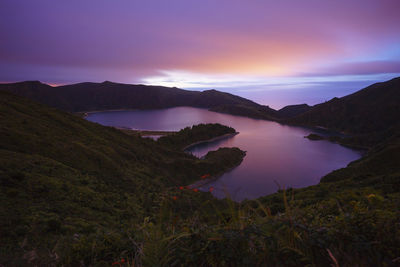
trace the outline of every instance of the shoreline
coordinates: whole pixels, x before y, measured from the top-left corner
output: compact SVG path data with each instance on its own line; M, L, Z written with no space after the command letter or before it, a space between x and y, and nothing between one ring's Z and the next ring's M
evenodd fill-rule
M214 111L209 108L205 108L190 106L172 106L174 107L154 108L147 109L133 108L112 109L96 110L86 111L72 112L75 114L80 115L85 118L90 114L102 112L126 111L149 110L159 110L171 108L182 107L189 107L196 108L205 109L209 111L221 114L225 114L239 117L243 117L257 120L261 120L275 122L283 125L295 127L299 127L317 131L320 130L336 134L347 136L351 136L354 134L347 132L338 130L333 128L329 128L318 125L313 125L294 123L290 123L286 121L288 119L270 118L271 119L266 118L262 118L242 115L236 115L232 113Z
M232 137L240 133L238 132L234 132L236 133L230 133L215 137L210 139L204 140L199 141L186 146L182 150L186 152L185 150L189 149L190 148L200 144L212 142Z
M138 134L141 136L149 136L156 135L163 136L173 134L177 132L175 131L167 131L149 130L137 130L123 127L119 127L111 126L112 127L119 130L127 133L128 134Z
M241 161L238 165L231 168L221 173L219 173L215 175L210 178L203 179L197 180L191 184L187 186L190 190L191 189L202 187L208 184L217 180L222 176L227 173L231 171L240 165L242 163Z
M311 133L308 135L303 137L311 141L326 141L343 146L344 147L351 148L349 149L356 150L362 152L363 155L369 151L371 149L368 147L362 146L344 143L339 139L340 140L331 140L329 136L323 136L316 134Z
M100 110L86 111L82 111L74 112L72 113L80 116L83 118L87 118L89 115L89 114L102 112L106 112L121 111L130 111L139 110L137 109L114 109L108 110L109 109L105 110Z
M242 163L242 160L239 164L221 173L219 173L209 178L197 180L189 185L187 186L190 190L191 189L202 187L210 183L215 181L223 175L231 171L237 167ZM240 133L238 132L234 132L236 133L230 133L226 134L216 137L206 140L199 141L194 143L187 146L182 150L187 153L189 153L186 150L192 147L200 144L212 142L232 137Z
M254 119L274 122L285 126L294 127L298 127L317 132L321 131L333 134L335 136L345 137L349 137L353 136L353 134L335 129L325 127L318 125L311 125L295 123L290 123L284 120L277 119L257 118L249 116L237 115L230 113L215 111L208 109L208 111L235 116L244 117ZM119 127L113 127L125 131L129 134L135 133L141 136L145 137L154 135L157 136L163 136L171 134L177 132L171 131L161 131L139 130L127 129ZM91 114L101 112L126 111L144 110L142 109L129 109L117 109L95 110L91 111L73 112L82 118L86 119L90 113ZM367 147L350 144L329 140L329 138L323 138L327 141L347 148L356 150L369 151L371 147ZM204 143L216 141L222 139L226 137L233 136L238 133L234 134L229 134L214 138L213 139L200 141L189 145L183 148L183 152L184 151L194 146ZM160 109L168 109L166 108L157 108Z
M84 118L85 118L90 114L104 112L126 111L137 111L156 110L160 110L173 108L184 107L196 108L209 110L210 109L206 108L191 106L172 106L170 107L152 108L131 108L113 109L96 110L84 111L80 111L72 112L73 114L80 115Z

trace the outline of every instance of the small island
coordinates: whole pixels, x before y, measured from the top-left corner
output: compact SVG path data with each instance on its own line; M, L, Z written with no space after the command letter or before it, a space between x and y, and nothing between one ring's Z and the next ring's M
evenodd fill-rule
M178 132L163 136L158 139L159 144L173 148L177 149L184 150L190 147L201 143L215 141L221 138L224 138L238 134L234 128L226 126L217 123L211 124L203 124L195 125L191 127L187 127L183 129Z
M312 133L310 134L308 136L304 136L304 138L306 138L310 140L316 141L317 140L322 140L327 139L322 136Z

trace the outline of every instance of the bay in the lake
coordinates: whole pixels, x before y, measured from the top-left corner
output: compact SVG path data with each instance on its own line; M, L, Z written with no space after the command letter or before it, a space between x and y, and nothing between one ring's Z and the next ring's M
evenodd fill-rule
M192 148L190 151L197 156L202 156L211 150L215 150L221 147L238 147L248 153L241 164L230 172L224 174L217 180L200 189L207 191L210 185L215 188L213 195L223 199L227 194L236 201L255 198L273 193L278 190L278 185L286 188L291 187L298 188L317 184L321 177L336 169L343 168L349 163L361 157L362 152L354 150L326 141L311 141L303 136L316 131L304 128L284 125L275 122L217 113L203 109L187 107L179 107L170 109L150 110L114 111L88 113L87 120L108 126L125 127L133 129L171 131L177 131L185 127L203 123L220 123L234 128L240 133L233 137L211 143L202 144Z

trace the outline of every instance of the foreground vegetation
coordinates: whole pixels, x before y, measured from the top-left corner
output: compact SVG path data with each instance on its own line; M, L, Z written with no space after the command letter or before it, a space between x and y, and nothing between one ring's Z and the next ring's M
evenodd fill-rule
M202 160L176 149L160 145L155 141L137 136L128 135L116 129L88 122L76 116L40 105L4 92L0 92L0 174L1 178L0 197L0 233L1 239L0 264L13 265L60 263L74 265L82 261L87 264L103 260L109 263L120 254L122 247L128 248L130 241L128 237L120 238L121 234L120 229L128 229L147 218L157 213L161 204L160 194L181 186L185 186L199 179L204 174L216 175L239 164L244 156L243 152L238 149L223 149L209 154Z
M35 265L40 266L108 266L112 265L131 266L358 266L395 266L400 264L400 170L400 145L398 131L388 135L362 159L324 177L318 185L301 189L281 188L277 193L255 200L236 203L228 199L216 200L209 193L185 187L206 174L216 175L239 164L245 153L237 149L222 149L210 153L202 160L185 153L179 149L201 137L193 132L193 128L182 131L184 139L168 136L172 141L155 141L124 133L116 129L102 126L0 91L0 204L0 235L1 239L0 264L7 266ZM204 126L200 128L214 127L227 130L222 126Z

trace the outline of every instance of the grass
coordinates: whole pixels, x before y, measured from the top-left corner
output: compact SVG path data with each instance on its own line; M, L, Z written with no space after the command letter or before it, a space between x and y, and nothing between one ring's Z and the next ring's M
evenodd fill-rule
M174 148L163 146L152 140L126 134L116 129L88 122L76 116L59 111L1 91L0 117L0 174L1 178L0 197L0 233L3 245L0 250L0 263L10 265L24 265L28 254L32 264L46 264L54 260L50 251L54 251L62 264L73 265L80 262L91 263L101 260L109 262L130 244L130 240L124 237L119 229L128 228L154 214L160 207L160 194L168 188L191 184L206 173L215 174L239 165L244 155L239 149L226 149L216 152L215 158L202 160ZM212 160L222 158L229 160L222 161Z
M1 238L0 263L5 266L109 266L124 259L122 266L395 266L399 264L400 248L400 184L398 163L400 158L399 139L396 134L387 137L363 158L324 177L318 185L300 189L281 189L276 193L259 199L236 203L229 199L219 200L209 194L184 187L205 174L215 175L240 164L245 153L239 149L222 149L209 153L202 161L179 150L187 143L204 139L203 133L218 136L221 131L196 131L187 129L177 134L180 138L169 136L165 144L88 122L76 116L61 112L0 91L0 178L0 234ZM219 126L210 126L223 130L230 129Z

